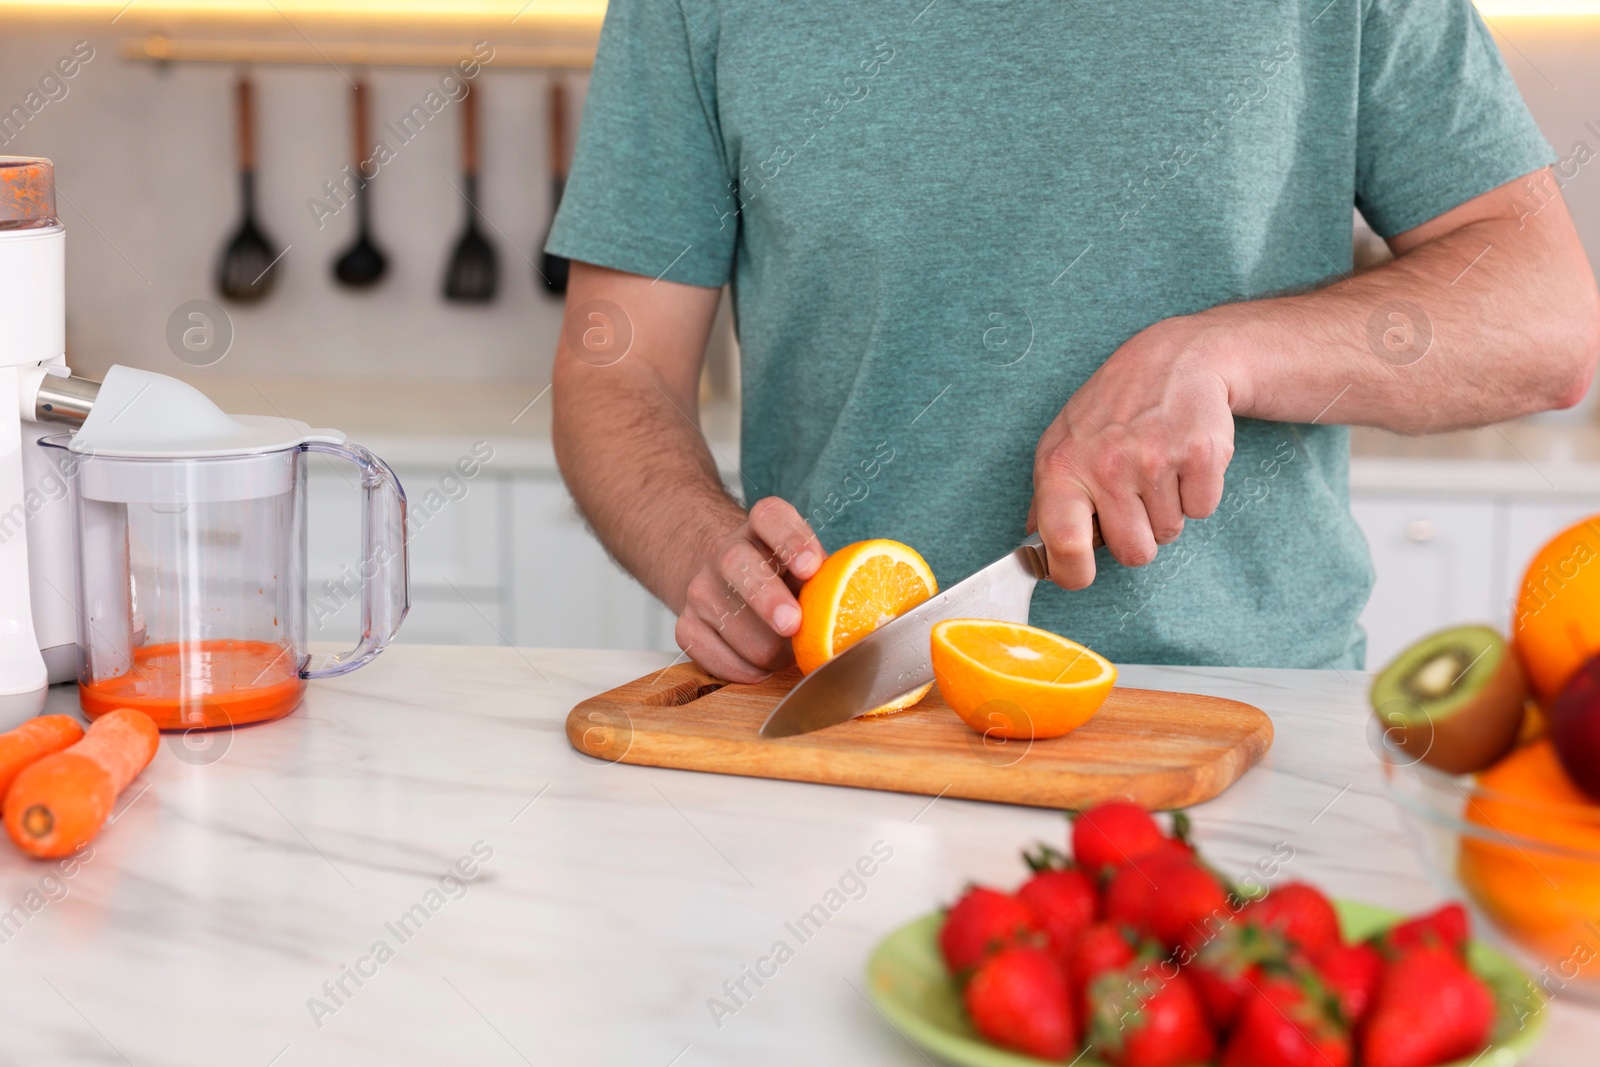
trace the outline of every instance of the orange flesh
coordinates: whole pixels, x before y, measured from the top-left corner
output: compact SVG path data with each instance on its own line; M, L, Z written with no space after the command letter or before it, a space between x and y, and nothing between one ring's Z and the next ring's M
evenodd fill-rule
M1098 678L1104 670L1100 661L1082 650L1065 647L1059 642L1019 629L1003 629L998 626L961 627L950 633L949 639L952 646L984 668L1012 677L1054 684L1073 684Z
M836 654L868 635L887 622L927 599L929 592L921 576L908 564L883 555L868 560L855 572L841 597L833 635L833 649Z
M276 718L293 711L303 696L306 682L298 676L298 659L288 650L271 642L224 640L150 645L135 650L133 668L124 675L80 686L80 706L91 720L122 706L146 713L162 731L241 725Z

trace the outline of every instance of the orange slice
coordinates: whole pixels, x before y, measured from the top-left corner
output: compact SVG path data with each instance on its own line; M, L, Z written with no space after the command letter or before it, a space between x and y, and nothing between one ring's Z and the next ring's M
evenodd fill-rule
M801 589L798 597L802 613L801 626L792 639L795 662L807 674L884 624L935 595L938 584L929 566L913 548L893 540L877 539L850 544L831 554ZM912 706L930 691L931 683L868 713L881 714Z
M1085 647L1053 633L1025 625L986 619L951 619L936 624L931 633L931 662L942 697L970 728L985 735L1019 739L1040 739L1060 736L1082 725L1100 708L1116 680L1117 671L1109 661Z

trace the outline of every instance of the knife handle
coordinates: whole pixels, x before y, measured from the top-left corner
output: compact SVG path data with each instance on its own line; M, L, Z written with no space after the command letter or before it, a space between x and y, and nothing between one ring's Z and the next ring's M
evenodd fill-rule
M1049 569L1048 555L1044 547L1041 536L1036 532L1023 542L1021 547L1033 549L1035 558L1039 564L1037 577L1041 579L1048 577ZM1098 549L1105 545L1097 515L1091 515L1092 536L1091 549Z

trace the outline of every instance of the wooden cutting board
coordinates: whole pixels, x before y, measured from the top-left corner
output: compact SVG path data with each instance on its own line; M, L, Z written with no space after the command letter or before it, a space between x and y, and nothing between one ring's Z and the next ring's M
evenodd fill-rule
M569 742L580 752L605 761L1060 808L1081 807L1112 798L1126 798L1153 809L1179 808L1215 797L1255 764L1271 745L1274 730L1268 717L1254 706L1215 697L1117 687L1090 721L1065 737L1031 742L986 738L965 726L935 691L912 709L892 715L858 719L800 736L769 740L757 735L768 714L798 680L798 671L783 672L755 685L723 684L690 664L678 664L586 700L570 711L566 725Z

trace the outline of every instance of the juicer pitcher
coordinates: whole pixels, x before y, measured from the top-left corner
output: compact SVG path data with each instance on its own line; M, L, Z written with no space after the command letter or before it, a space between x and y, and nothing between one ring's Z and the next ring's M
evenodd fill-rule
M80 705L91 720L119 706L145 710L163 731L223 727L278 718L298 706L309 680L342 674L371 661L392 639L409 607L404 491L390 466L333 431L312 431L294 420L223 415L234 426L201 439L189 427L185 442L94 433L94 427L43 439L71 492L77 547ZM335 655L311 655L306 644L306 456L316 452L349 461L359 470L363 501L360 583L361 638L355 648ZM103 407L114 378L108 375L97 406Z

